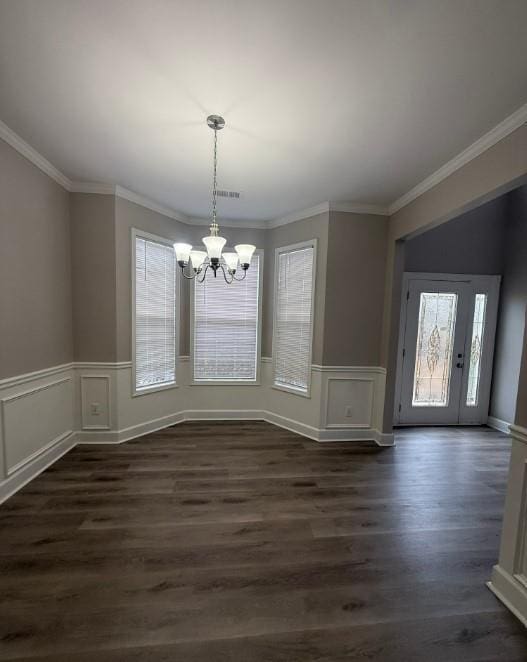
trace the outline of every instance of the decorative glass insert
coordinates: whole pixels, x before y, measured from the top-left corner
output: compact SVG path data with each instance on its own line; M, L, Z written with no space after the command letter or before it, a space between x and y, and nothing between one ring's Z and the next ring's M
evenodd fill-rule
M412 406L421 407L444 407L448 406L450 390L452 357L457 306L457 294L445 292L433 293L422 292L420 296L420 302L414 378Z
M487 298L487 294L476 294L475 301L472 335L469 361L469 368L466 406L478 406L479 387L481 368L481 355L484 335Z

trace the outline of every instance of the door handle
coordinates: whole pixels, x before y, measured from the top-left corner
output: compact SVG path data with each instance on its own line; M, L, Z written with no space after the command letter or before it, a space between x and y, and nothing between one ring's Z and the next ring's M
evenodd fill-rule
M462 362L458 362L456 365L457 368L463 368L464 364Z

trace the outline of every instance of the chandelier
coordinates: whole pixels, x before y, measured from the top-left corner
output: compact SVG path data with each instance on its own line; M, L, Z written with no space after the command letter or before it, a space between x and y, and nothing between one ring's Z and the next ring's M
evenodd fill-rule
M255 250L255 246L247 244L239 244L234 247L236 252L222 252L226 239L220 236L217 221L217 132L225 127L225 120L217 115L210 115L207 119L207 125L214 130L213 190L212 195L212 219L210 227L210 235L202 239L207 251L199 250L193 250L192 245L184 243L178 243L174 244L177 262L185 279L195 279L203 283L209 268L216 278L218 270L222 271L225 281L229 284L235 281L240 281L244 279L251 262L251 258ZM240 265L242 272L241 278L235 275Z

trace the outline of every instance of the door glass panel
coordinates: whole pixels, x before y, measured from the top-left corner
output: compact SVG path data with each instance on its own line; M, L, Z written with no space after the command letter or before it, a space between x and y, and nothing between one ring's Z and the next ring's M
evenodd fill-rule
M468 384L466 406L478 406L479 385L481 368L481 354L484 330L487 298L487 294L476 294L475 301L472 335L469 364Z
M422 292L420 296L420 303L412 404L416 407L447 407L449 402L452 356L458 295L454 293L432 293Z

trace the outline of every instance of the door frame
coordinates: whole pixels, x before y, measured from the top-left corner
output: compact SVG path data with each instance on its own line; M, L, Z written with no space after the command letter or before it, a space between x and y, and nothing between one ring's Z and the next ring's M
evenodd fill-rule
M497 321L497 317L501 279L501 275L465 274L460 274L428 272L404 272L402 281L397 353L395 384L394 414L394 425L416 426L439 425L435 423L400 423L400 405L402 397L403 377L404 349L406 330L409 282L415 280L432 280L452 282L465 282L473 285L475 294L479 289L488 293L487 305L489 314ZM491 379L487 379L479 396L481 404L478 409L484 404L487 411L485 415L476 422L452 423L444 425L484 425L488 416L488 405L490 397ZM484 341L486 345L490 347L487 363L487 369L492 376L496 328L497 324L493 324L486 333ZM473 311L471 311L466 327L472 329L473 317ZM466 389L465 380L463 380L461 392L461 398L466 398ZM470 342L467 334L465 349ZM468 355L465 350L465 361Z

